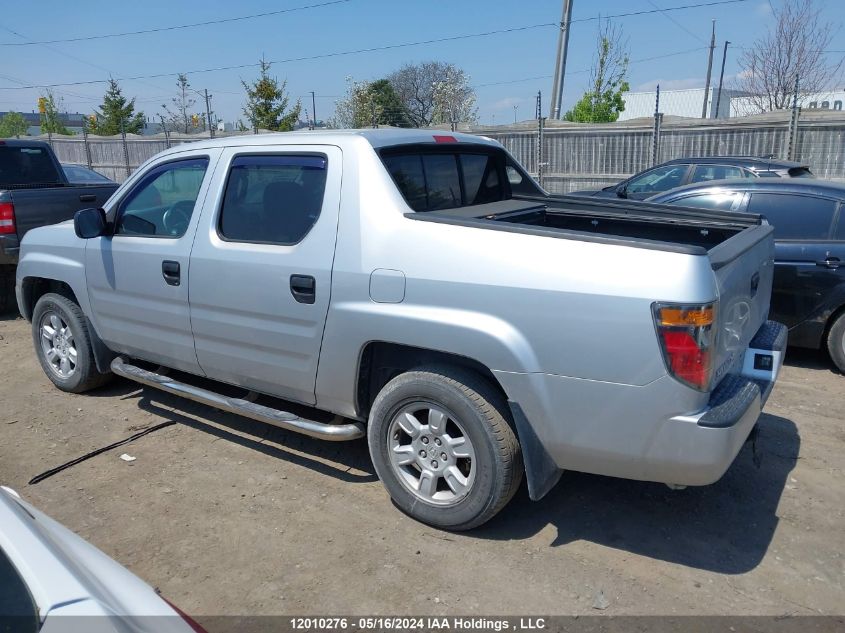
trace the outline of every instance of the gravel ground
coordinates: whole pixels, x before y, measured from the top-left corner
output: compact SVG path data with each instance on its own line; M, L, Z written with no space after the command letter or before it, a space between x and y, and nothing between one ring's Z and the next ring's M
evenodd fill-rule
M28 323L17 317L0 316L0 481L106 552L191 614L374 614L485 615L570 614L657 615L748 614L771 615L843 614L845 551L843 466L845 459L845 379L816 354L793 349L760 422L761 467L754 466L748 445L722 480L709 487L672 491L661 485L567 472L546 499L531 503L524 487L498 518L468 534L450 534L427 527L404 516L392 504L374 475L364 441L336 445L281 431L123 381L86 395L68 395L53 388L35 360ZM68 469L34 486L26 483L34 475L168 419L178 423ZM138 459L128 463L117 458L125 451Z

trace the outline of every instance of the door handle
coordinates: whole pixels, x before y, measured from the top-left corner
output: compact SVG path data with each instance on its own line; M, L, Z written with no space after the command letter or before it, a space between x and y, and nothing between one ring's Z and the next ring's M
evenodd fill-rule
M829 257L824 260L816 262L816 265L830 269L838 269L841 264L841 260L836 257Z
M290 275L290 286L291 294L297 302L307 304L314 304L316 296L316 282L314 276L302 275Z
M162 274L165 280L168 285L176 286L180 286L180 263L175 261L167 260L162 262Z
M79 201L82 202L92 202L96 201L96 195L94 194L81 194L79 197Z

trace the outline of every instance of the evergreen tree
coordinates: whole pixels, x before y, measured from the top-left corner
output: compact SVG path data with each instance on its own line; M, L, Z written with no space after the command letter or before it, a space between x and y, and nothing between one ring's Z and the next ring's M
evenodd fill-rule
M128 133L138 134L143 129L145 118L142 112L135 113L135 97L129 100L123 95L120 87L116 80L109 78L109 85L99 112L96 112L89 125L89 130L91 134L107 136L120 134L122 130Z
M301 109L301 103L297 100L296 104L288 111L289 97L286 92L286 80L279 83L277 79L268 75L271 64L262 58L259 63L260 67L260 74L258 79L251 84L242 80L242 84L246 92L247 98L243 111L253 129L266 129L274 131L290 131L298 121Z

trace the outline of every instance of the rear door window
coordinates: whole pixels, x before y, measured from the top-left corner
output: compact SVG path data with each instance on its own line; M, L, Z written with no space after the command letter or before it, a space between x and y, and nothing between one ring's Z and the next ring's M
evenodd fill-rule
M845 241L845 203L840 203L839 210L838 220L836 228L834 234L834 239L838 241Z
M748 206L747 211L765 216L774 229L775 238L787 240L823 240L829 238L836 202L830 199L796 194L752 193Z
M327 157L320 155L251 155L236 157L232 162L222 205L219 223L219 233L225 239L233 241L293 245L304 239L318 219L322 207L327 175Z
M712 180L732 179L737 178L753 177L751 173L739 167L723 165L711 165L697 165L694 170L691 182L704 182Z

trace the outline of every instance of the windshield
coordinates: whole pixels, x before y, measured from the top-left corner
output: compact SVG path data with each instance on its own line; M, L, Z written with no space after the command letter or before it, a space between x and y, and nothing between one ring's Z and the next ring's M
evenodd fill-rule
M0 551L0 592L0 631L14 631L18 633L29 633L38 631L40 622L37 608L22 577L1 548Z

